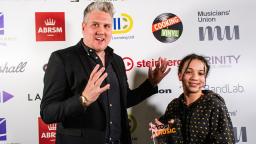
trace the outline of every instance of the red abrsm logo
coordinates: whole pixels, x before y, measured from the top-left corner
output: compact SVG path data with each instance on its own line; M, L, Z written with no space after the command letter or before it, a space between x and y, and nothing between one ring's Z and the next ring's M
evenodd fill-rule
M37 12L35 13L36 33L36 41L65 41L65 19L64 12Z
M39 116L38 120L39 132L39 144L55 144L56 138L56 123L52 124L45 124Z

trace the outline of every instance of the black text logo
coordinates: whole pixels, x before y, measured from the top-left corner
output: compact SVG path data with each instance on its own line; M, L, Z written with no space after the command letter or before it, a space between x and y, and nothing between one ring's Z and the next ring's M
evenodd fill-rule
M246 127L240 127L240 129L237 127L235 127L233 128L235 140L236 143L241 142L247 142L247 134Z
M233 27L229 26L226 26L223 28L219 26L211 27L212 26L203 27L199 27L199 40L202 41L206 40L206 36L208 36L208 40L210 41L214 40L215 36L219 41L225 40L223 39L230 40L236 40L240 39L239 28L238 24Z

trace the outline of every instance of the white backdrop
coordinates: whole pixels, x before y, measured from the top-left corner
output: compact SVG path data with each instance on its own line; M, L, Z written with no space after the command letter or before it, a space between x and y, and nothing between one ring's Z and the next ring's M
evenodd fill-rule
M235 130L236 143L256 144L256 138L253 134L256 128L255 95L254 83L256 79L254 75L256 73L255 54L255 25L256 2L252 0L245 1L241 0L210 0L206 1L198 0L188 1L184 0L174 1L166 0L150 1L142 0L138 1L130 0L106 0L114 3L116 10L115 18L120 20L119 29L115 31L110 46L114 48L115 52L123 57L127 68L127 73L131 89L143 81L147 73L146 63L157 61L159 56L167 58L170 62L171 71L159 86L159 93L151 97L137 106L129 110L130 115L132 135L134 144L150 144L150 133L148 129L148 123L155 118L163 114L168 103L182 92L181 85L177 78L177 61L189 53L196 53L205 55L212 67L207 83L207 88L215 91L221 95L225 100L231 116ZM47 62L51 52L76 44L82 36L81 31L81 25L83 10L92 0L60 0L0 0L0 143L33 144L41 144L50 139L54 139L54 133L50 136L48 132L39 133L38 117L40 117L39 108L43 87L44 66ZM60 40L36 41L37 27L36 12L64 12L64 23L62 23L61 36L65 35L65 39ZM183 26L176 41L165 43L159 41L153 36L152 25L157 16L165 13L170 13L179 17ZM49 14L42 22L48 19L49 24L44 27L56 26L62 21Z

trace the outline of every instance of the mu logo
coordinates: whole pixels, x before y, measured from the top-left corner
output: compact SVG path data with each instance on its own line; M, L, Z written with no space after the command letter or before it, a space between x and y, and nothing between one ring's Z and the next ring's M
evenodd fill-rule
M239 28L239 26L237 25L235 25L232 30L231 26L225 26L225 28L224 29L219 26L212 27L210 26L203 27L199 27L199 39L200 41L204 41L205 40L207 35L208 35L208 40L211 41L213 40L215 36L216 36L219 41L221 41L225 39L230 40L234 39L236 40L240 39Z

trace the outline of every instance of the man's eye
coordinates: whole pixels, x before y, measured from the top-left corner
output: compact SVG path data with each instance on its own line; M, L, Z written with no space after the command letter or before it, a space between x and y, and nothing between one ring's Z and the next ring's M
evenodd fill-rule
M105 29L106 28L108 29L112 27L109 25L105 25Z
M93 27L98 27L98 24L94 23L96 24L93 24Z

